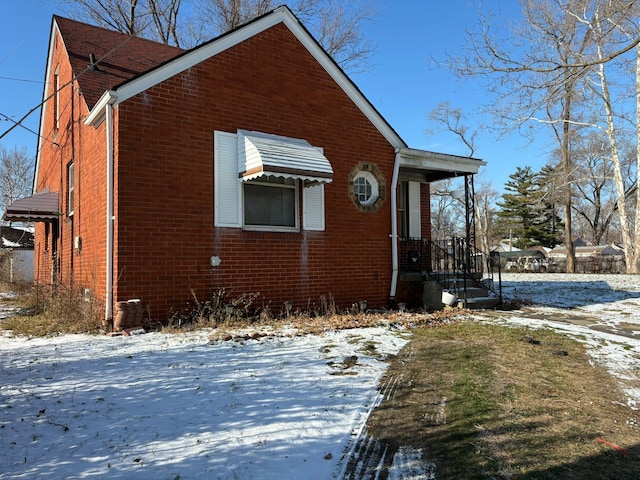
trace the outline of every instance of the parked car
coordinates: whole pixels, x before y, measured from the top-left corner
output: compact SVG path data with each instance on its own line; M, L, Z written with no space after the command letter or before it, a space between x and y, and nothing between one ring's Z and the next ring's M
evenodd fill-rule
M510 259L506 262L505 267L506 271L513 272L524 272L528 273L549 272L553 272L557 271L557 265L555 261L544 258L532 256L522 256L520 257Z

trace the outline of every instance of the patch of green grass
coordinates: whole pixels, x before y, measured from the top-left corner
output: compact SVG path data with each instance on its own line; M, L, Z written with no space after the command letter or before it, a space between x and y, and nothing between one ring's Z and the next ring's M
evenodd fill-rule
M615 380L604 370L591 365L582 345L552 331L502 327L466 321L416 331L414 338L393 361L387 375L396 379L398 387L371 415L367 427L370 435L392 450L401 446L410 446L424 450L426 461L436 461L438 479L512 478L525 479L561 479L575 480L589 478L636 479L640 466L640 429L626 421L635 414L623 404L624 398ZM626 455L597 439L603 439L619 446L630 454Z

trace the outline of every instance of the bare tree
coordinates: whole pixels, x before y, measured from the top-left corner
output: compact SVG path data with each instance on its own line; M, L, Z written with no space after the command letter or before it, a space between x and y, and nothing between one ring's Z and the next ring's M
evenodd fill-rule
M147 4L149 9L149 13L152 20L155 33L162 43L180 46L180 36L178 28L179 13L182 0L147 0Z
M143 37L180 47L190 47L238 27L251 20L272 10L282 3L272 0L58 0L65 8L66 13L74 18L125 33ZM290 0L287 4L308 28L322 46L344 70L351 73L364 70L368 67L368 59L372 51L371 43L366 39L362 29L364 23L375 16L376 8L373 0L363 0L355 2L347 0Z
M176 46L181 46L181 40L178 34L178 26L179 14L182 0L58 0L67 14L76 19L131 35L140 36Z
M587 241L597 245L602 243L604 239L609 237L608 233L617 213L617 206L615 188L613 181L613 167L609 157L609 149L607 139L597 132L591 132L586 138L582 138L574 146L574 152L579 161L574 173L574 180L573 185L575 194L572 206L579 224L575 230L577 234Z
M362 30L363 24L375 16L376 8L373 0L350 1L346 0L291 0L286 3L311 32L326 51L343 69L351 73L365 70L368 66L368 59L372 51L371 43L366 39ZM197 3L198 17L209 20L200 28L200 35L205 34L210 37L236 28L252 19L264 14L282 4L273 0L204 0Z
M445 101L437 106L432 111L428 113L428 117L432 120L442 125L446 131L454 134L466 147L469 151L468 156L473 158L476 148L475 144L478 131L470 131L464 122L465 120L464 115L461 109L456 109L451 106L449 101Z
M29 156L25 147L21 148L14 147L11 151L0 144L0 207L4 213L6 207L17 200L30 194L32 185L33 165L33 158Z
M440 240L462 236L465 228L463 205L460 201L454 198L452 192L457 191L460 187L455 185L453 179L450 178L436 183L432 189L431 202L431 228L433 239Z
M575 0L576 5L565 6L565 10L575 18L589 34L589 55L583 58L582 63L589 62L592 67L584 71L590 91L594 105L598 105L602 112L590 122L590 126L603 132L608 141L608 155L616 191L616 209L624 248L627 273L640 273L640 216L636 210L640 202L640 192L637 188L637 177L640 167L640 102L638 96L640 92L640 31L637 26L640 19L640 2L628 0ZM623 145L629 134L636 138L635 164L630 171L624 161ZM624 81L634 77L634 82L630 84ZM629 188L628 178L632 178L632 188ZM630 97L636 102L629 102Z
M476 236L480 241L479 247L483 252L490 253L490 240L492 233L491 229L494 210L493 199L498 198L489 181L484 183L478 190L474 189L474 200L475 210L471 213L475 216ZM465 123L465 117L461 110L452 108L448 101L438 105L435 109L428 113L429 118L440 124L449 132L454 134L467 148L469 157L473 157L476 149L477 130L469 130ZM438 224L440 221L439 216L446 214L444 208L448 205L439 200L435 204L436 208L435 213ZM450 185L445 186L450 189Z
M593 105L593 94L587 87L593 83L590 74L600 71L607 64L618 61L640 43L640 33L637 28L637 1L629 0L521 0L523 20L505 36L503 24L483 19L480 29L469 34L469 50L467 55L449 58L448 65L461 76L478 75L491 80L487 84L488 91L493 94L492 110L496 115L496 123L507 129L516 129L530 122L551 126L561 153L561 165L564 176L565 243L569 252L567 270L573 271L571 211L572 197L571 185L575 162L572 152L572 139L578 129L593 127L600 112L588 108ZM619 30L622 24L632 33L623 40ZM630 235L625 244L626 253L634 252ZM606 94L601 75L598 79L604 103ZM621 223L626 224L624 205L620 204ZM628 264L636 261L629 257L627 268L636 269ZM620 161L612 154L613 166ZM606 118L615 118L612 112L606 114ZM640 224L637 230L640 240Z
M273 9L273 2L270 0L208 0L200 2L198 9L203 17L211 19L212 33L224 32L232 30L246 23L252 19L268 12Z

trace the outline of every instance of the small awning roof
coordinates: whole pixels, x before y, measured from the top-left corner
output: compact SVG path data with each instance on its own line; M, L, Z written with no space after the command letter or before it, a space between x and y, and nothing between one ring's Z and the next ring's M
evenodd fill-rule
M271 176L298 179L310 182L328 183L332 181L333 171L330 163L323 153L322 149L314 146L305 140L285 137L256 132L238 130L238 153L239 177L244 181L252 180L264 176Z
M474 175L478 173L480 167L485 166L487 162L471 157L467 157L408 148L402 148L397 150L399 158L401 172L424 176L424 181L431 182L470 174Z
M28 197L22 198L7 206L3 219L7 221L28 222L51 222L58 219L61 214L59 211L59 199L58 192L51 192L47 189Z

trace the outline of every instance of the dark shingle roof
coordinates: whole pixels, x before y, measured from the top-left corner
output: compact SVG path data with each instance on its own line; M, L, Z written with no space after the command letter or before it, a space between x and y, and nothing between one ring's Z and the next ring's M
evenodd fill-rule
M92 109L104 92L181 54L185 50L141 38L86 24L54 15L54 20L58 27L81 91L86 100L88 108ZM96 58L97 69L89 68L91 54Z

